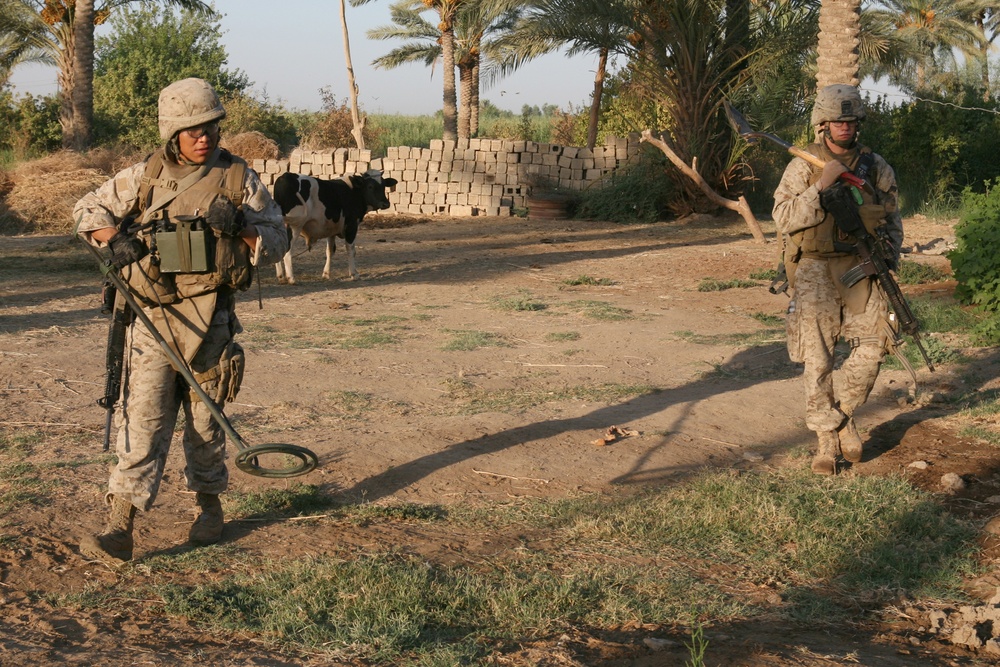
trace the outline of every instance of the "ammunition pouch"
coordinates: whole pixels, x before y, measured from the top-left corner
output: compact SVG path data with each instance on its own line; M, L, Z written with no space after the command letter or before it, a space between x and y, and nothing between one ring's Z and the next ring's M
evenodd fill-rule
M245 368L245 355L244 350L240 344L231 340L220 358L218 365L202 373L196 374L195 379L220 408L226 404L234 401L237 396L241 386ZM191 394L193 400L197 400L197 395L192 389Z
M154 235L153 247L160 263L159 269L161 274L171 274L177 295L181 298L190 298L223 287L246 290L252 282L252 265L249 248L240 236L225 235L210 227L202 217L188 216L175 216L172 222L160 221Z

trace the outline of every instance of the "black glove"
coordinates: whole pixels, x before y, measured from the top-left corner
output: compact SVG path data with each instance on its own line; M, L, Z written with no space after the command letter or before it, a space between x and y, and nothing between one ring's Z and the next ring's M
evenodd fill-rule
M109 261L109 265L119 269L134 263L148 254L148 249L145 243L139 238L118 231L108 242L112 255Z
M821 206L829 213L833 215L837 227L847 235L860 236L865 232L864 224L861 218L859 208L850 191L850 186L840 182L821 191L819 197Z
M242 210L237 208L228 198L220 197L212 203L205 217L209 226L223 236L235 237L239 236L244 227L244 218Z

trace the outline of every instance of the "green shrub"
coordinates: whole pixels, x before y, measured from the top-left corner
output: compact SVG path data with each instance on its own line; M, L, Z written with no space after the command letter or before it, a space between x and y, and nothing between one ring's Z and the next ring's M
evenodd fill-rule
M582 200L576 212L577 217L622 222L653 222L664 218L668 212L668 205L674 197L672 182L667 176L666 158L659 151L647 150L640 153L640 159L618 170L600 186L581 192Z
M955 229L957 246L948 256L957 282L956 295L963 303L972 304L990 312L1000 311L1000 255L995 251L1000 245L1000 186L1000 177L982 194L973 192L967 188L963 195L961 217Z
M937 267L926 264L922 264L911 260L902 260L899 267L898 276L900 284L919 284L932 283L947 280L949 277L947 273Z

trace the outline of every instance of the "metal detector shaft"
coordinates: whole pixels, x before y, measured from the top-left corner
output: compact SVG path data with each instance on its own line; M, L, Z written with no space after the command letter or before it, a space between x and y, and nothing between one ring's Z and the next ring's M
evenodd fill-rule
M310 471L318 465L318 460L315 454L306 448L288 444L272 445L248 446L213 399L202 388L185 362L170 346L154 325L130 291L128 286L111 266L104 260L99 251L84 239L83 244L94 254L105 275L117 288L118 292L159 345L176 370L180 373L192 390L207 407L215 420L241 452L236 458L236 464L242 470L251 474L269 477L283 477L300 475ZM274 470L260 467L256 461L256 456L267 453L287 453L300 459L303 463L296 468Z

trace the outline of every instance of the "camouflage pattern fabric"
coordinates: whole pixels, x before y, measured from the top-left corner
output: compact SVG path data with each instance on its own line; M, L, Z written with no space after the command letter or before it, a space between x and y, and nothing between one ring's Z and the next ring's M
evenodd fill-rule
M226 463L225 435L207 407L191 392L182 376L174 369L156 341L140 322L131 327L128 345L128 379L122 398L124 408L118 415L117 465L111 470L107 495L129 500L137 508L148 511L157 495L172 438L178 412L183 407L185 418L182 439L186 465L184 470L188 488L192 491L213 494L223 493L229 484ZM230 308L223 307L217 310L203 338L188 342L198 346L190 365L196 375L216 367L233 337L235 315ZM210 396L216 396L218 376L200 384ZM178 330L176 334L181 337L196 338L195 334Z
M866 401L874 385L885 350L885 338L880 324L887 316L887 303L879 288L874 288L863 313L855 314L845 307L830 271L829 262L823 259L803 258L798 267L795 292L799 345L805 367L804 376L806 395L806 424L809 429L818 432L835 430ZM857 344L841 367L837 391L834 386L834 347L840 336Z

